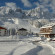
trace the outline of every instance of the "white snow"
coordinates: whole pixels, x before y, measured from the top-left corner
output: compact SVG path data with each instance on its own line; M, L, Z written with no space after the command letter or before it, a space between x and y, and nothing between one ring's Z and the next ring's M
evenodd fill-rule
M33 35L22 36L16 35L18 36L14 36L10 35L12 36L2 36L4 37L0 36L0 55L54 55L55 53L55 42L41 41L40 41L41 39L41 38L36 36L35 34L35 36ZM24 12L20 9L18 7L18 12L16 7L16 11L11 8L12 7L2 6L4 7L0 7L0 25L7 28L8 29L13 28L17 29L15 28L24 28L28 30L31 30L31 32L38 33L39 33L40 29L41 28L36 28L34 25L34 27L27 21L23 20L23 18L27 18L34 19L35 18L36 19L41 17L42 19L43 17L49 19L47 18L52 18L52 14L51 14L48 12L44 12L40 10L40 7L38 7L34 9L27 11L27 15L25 12L24 10ZM55 25L55 23L53 24L49 24L43 27L49 27L53 25ZM39 20L40 22L42 21L40 20ZM46 21L45 19L44 21ZM39 40L40 42L38 42ZM28 16L29 15L31 16Z
M5 22L4 25L1 25L7 28L8 29L13 28L17 28L17 25L14 24L10 22Z
M49 45L50 42L41 42L43 41L39 42L32 42L35 41L40 40L40 37L28 37L30 38L26 38L16 42L15 41L13 42L14 41L10 42L0 42L0 55L54 55L55 53L52 51L54 51L52 45ZM53 42L52 44L54 44Z
M34 28L36 27L32 28L31 27L31 31L34 33L39 33L40 32L40 28Z

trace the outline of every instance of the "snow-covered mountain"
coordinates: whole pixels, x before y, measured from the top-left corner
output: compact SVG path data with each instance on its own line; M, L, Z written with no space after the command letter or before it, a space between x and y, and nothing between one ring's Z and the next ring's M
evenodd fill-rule
M26 18L32 19L30 18L35 19L40 18L43 19L41 18L50 19L54 17L55 17L53 13L51 13L48 11L44 11L39 7L33 8L35 9L27 10L23 10L19 8L16 8L14 11L11 7L3 6L1 7L0 8L0 20L1 18L1 17L10 18L16 18L25 19L23 18L27 19Z
M51 13L48 11L43 11L40 7L36 7L36 8L29 10L26 12L26 15L36 18L41 18L42 19L43 18L48 19L52 19L53 17L53 13Z
M25 18L26 16L24 12L19 8L16 8L14 11L12 8L5 6L1 7L0 8L0 17L4 17L7 18L5 17L11 18L15 17L16 18Z
M31 9L31 10L22 10L22 9L16 7L15 10L10 7L7 6L2 6L2 7L0 7L0 25L7 27L9 26L10 28L13 28L14 27L17 28L19 26L19 27L25 27L28 28L28 25L30 30L30 27L34 26L33 27L38 27L38 28L41 27L41 26L46 24L46 22L45 22L46 19L52 19L53 17L55 17L54 15L51 14L50 12L47 11L44 11L40 7L36 7L35 9ZM44 22L42 22L43 20L42 18L44 18ZM42 20L42 21L39 21L38 19ZM47 20L48 22L47 23L48 23L49 21ZM11 25L12 27L10 27ZM10 26L9 26L10 25ZM16 27L15 27L16 26Z

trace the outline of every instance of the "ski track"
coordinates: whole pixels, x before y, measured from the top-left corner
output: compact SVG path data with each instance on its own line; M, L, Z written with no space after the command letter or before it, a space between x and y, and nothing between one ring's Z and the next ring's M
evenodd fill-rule
M12 43L10 43L11 45L10 47L9 44L5 43L3 44L3 43L0 43L0 46L2 46L2 48L0 48L1 49L0 51L0 55L53 55L52 49L49 46L46 45L43 45L39 43L36 43L37 44L33 43L33 42L29 43L28 42L23 42L23 41L18 42L16 44L14 43L12 44ZM4 49L5 48L5 46L7 47L8 51L7 50L2 50L2 48ZM9 47L12 48L9 50ZM8 48L7 46L9 46ZM30 48L29 50L28 48ZM16 46L16 45L18 45ZM33 46L31 47L31 46ZM3 45L3 46L2 45ZM7 46L6 45L7 45ZM27 49L26 49L27 48ZM19 50L20 50L20 51ZM2 52L2 53L1 53Z
M44 46L39 43L36 43L37 47L32 49L27 52L21 55L53 55L53 54L52 50L49 46L45 45Z

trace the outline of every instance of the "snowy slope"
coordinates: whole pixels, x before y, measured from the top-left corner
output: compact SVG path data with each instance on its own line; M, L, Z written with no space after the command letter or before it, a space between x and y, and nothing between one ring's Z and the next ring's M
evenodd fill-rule
M39 33L40 29L33 26L26 20L15 18L11 19L7 19L7 21L4 21L0 23L1 25L0 26L2 26L8 29L13 29L11 28L17 29L24 28L28 30L29 32L31 29L31 32L38 33Z
M33 19L33 20L41 17L42 19L42 17L47 18L51 17L52 18L51 16L53 16L49 14L51 13L47 12L43 12L40 8L41 7L38 7L34 9L26 11L27 10L23 10L19 8L16 8L14 11L11 7L7 6L3 6L1 7L0 8L0 19L1 23L0 21L0 26L3 26L9 28L7 29L12 28L25 28L29 30L31 29L33 32L34 28L36 30L38 29L36 29L38 25L39 27L37 28L41 27L41 26L40 22L37 22L33 21L35 22L34 25L31 25L29 21L28 23L29 20L27 21L22 19L30 19L30 20ZM49 15L50 15L50 16L49 17ZM43 21L43 23L44 23L44 22ZM33 26L34 26L34 27L33 28ZM36 32L36 31L35 30L35 32ZM37 32L38 32L38 31L37 30Z
M54 55L51 47L50 46L50 45L45 44L41 43L43 44L39 43L34 44L31 42L29 42L25 40L23 41L24 40L17 42L0 42L0 47L1 45L0 50L0 55Z
M24 27L24 26L29 29L30 29L30 28L32 25L28 22L21 19L33 19L33 20L41 17L42 19L43 17L48 19L49 18L51 17L52 19L52 14L51 16L49 12L44 12L39 8L41 7L38 7L34 9L26 11L27 10L23 10L19 8L17 8L14 10L10 7L6 6L2 6L1 8L0 6L0 22L1 20L0 25L7 26L8 26L9 23L9 27L11 24L13 27L17 26L25 28ZM40 25L38 24L34 23L36 24L34 25ZM50 16L49 17L49 15L50 15ZM6 22L7 22L7 23L6 24ZM16 25L15 26L15 24L16 24ZM28 27L28 26L29 26L30 27Z

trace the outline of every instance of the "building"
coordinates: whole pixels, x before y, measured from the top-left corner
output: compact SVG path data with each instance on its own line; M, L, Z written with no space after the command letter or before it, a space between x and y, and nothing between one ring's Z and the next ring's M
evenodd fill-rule
M20 28L17 32L18 35L27 35L28 34L27 29L23 28Z
M39 33L41 37L44 37L51 38L55 37L55 23L52 23L45 25L42 27L41 26L40 32L41 33Z
M0 36L6 36L7 34L7 29L3 27L0 26Z

